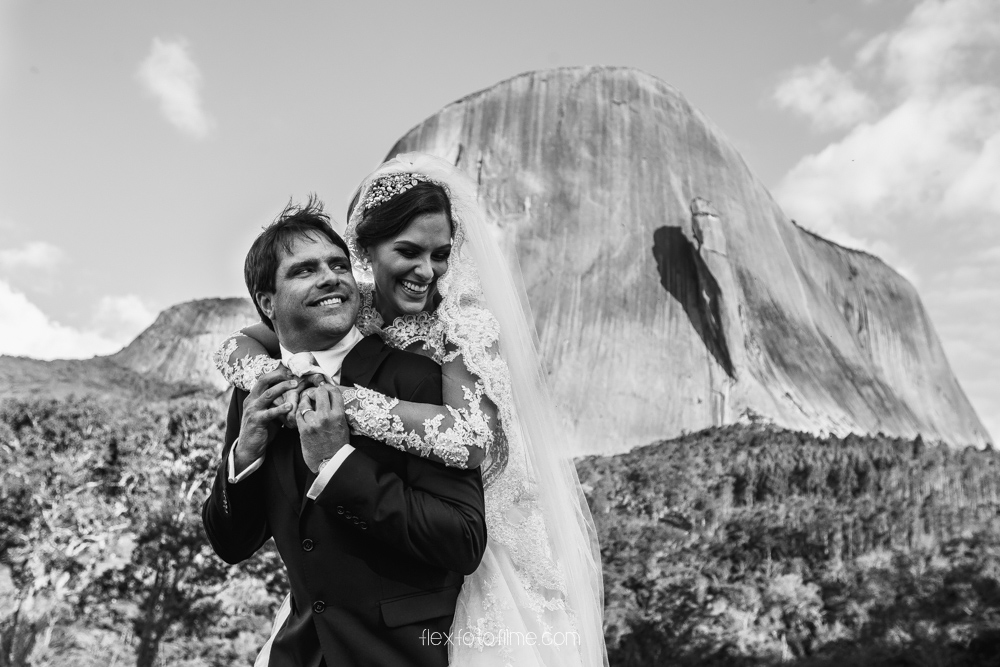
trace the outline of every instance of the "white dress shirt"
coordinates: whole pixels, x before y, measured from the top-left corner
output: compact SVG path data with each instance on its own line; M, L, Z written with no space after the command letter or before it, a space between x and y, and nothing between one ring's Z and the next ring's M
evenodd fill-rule
M305 370L306 373L310 372L321 371L335 383L340 384L342 363L346 356L364 336L353 326L339 342L327 350L315 351L311 352L316 364ZM346 442L329 461L321 467L317 477L307 492L307 497L313 499L317 498L343 462L355 449ZM237 438L228 459L228 475L230 483L238 483L260 468L264 459L264 455L258 458L239 474L235 474L235 451L239 443ZM294 354L279 345L283 364L290 367L302 365L290 361Z

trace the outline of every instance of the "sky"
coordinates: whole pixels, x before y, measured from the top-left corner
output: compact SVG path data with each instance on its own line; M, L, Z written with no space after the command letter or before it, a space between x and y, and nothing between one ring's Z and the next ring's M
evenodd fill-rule
M450 2L182 1L173 2L0 0L0 353L51 359L110 354L125 345L165 308L192 299L244 295L241 261L255 234L289 201L316 192L340 222L353 189L407 130L456 99L523 72L560 66L617 65L639 68L673 85L722 129L789 215L804 226L842 244L877 254L916 285L967 396L992 434L1000 435L1000 256L1000 1L993 0L671 0Z

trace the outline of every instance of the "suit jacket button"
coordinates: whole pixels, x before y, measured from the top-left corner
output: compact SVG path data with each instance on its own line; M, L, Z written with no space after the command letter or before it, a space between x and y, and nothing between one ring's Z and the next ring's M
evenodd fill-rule
M352 518L352 522L355 524L359 524L360 519L356 516L353 516Z
M367 529L368 526L366 522L362 521L359 523L359 527L363 530Z
M308 538L307 538L302 541L302 546L301 544L303 550L308 552L313 550L315 545L314 541Z
M323 613L325 609L326 605L323 601L316 601L312 606L314 613L319 614Z
M337 513L340 514L344 514L344 510L342 506L338 506L337 509Z

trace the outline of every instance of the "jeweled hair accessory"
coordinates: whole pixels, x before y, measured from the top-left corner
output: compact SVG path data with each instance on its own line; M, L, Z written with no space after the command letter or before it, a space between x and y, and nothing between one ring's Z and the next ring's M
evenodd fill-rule
M425 176L415 173L402 172L390 174L377 178L372 184L363 204L363 209L367 211L383 203L413 187L419 182L428 180Z

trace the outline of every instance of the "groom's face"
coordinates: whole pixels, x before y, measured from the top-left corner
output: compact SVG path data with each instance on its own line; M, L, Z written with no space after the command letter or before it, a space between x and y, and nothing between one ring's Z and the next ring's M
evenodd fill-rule
M295 236L287 251L282 251L275 278L275 292L258 292L257 299L262 309L272 321L280 343L291 352L323 350L331 347L341 339L354 324L359 308L359 294L351 269L350 261L343 249L318 234Z

